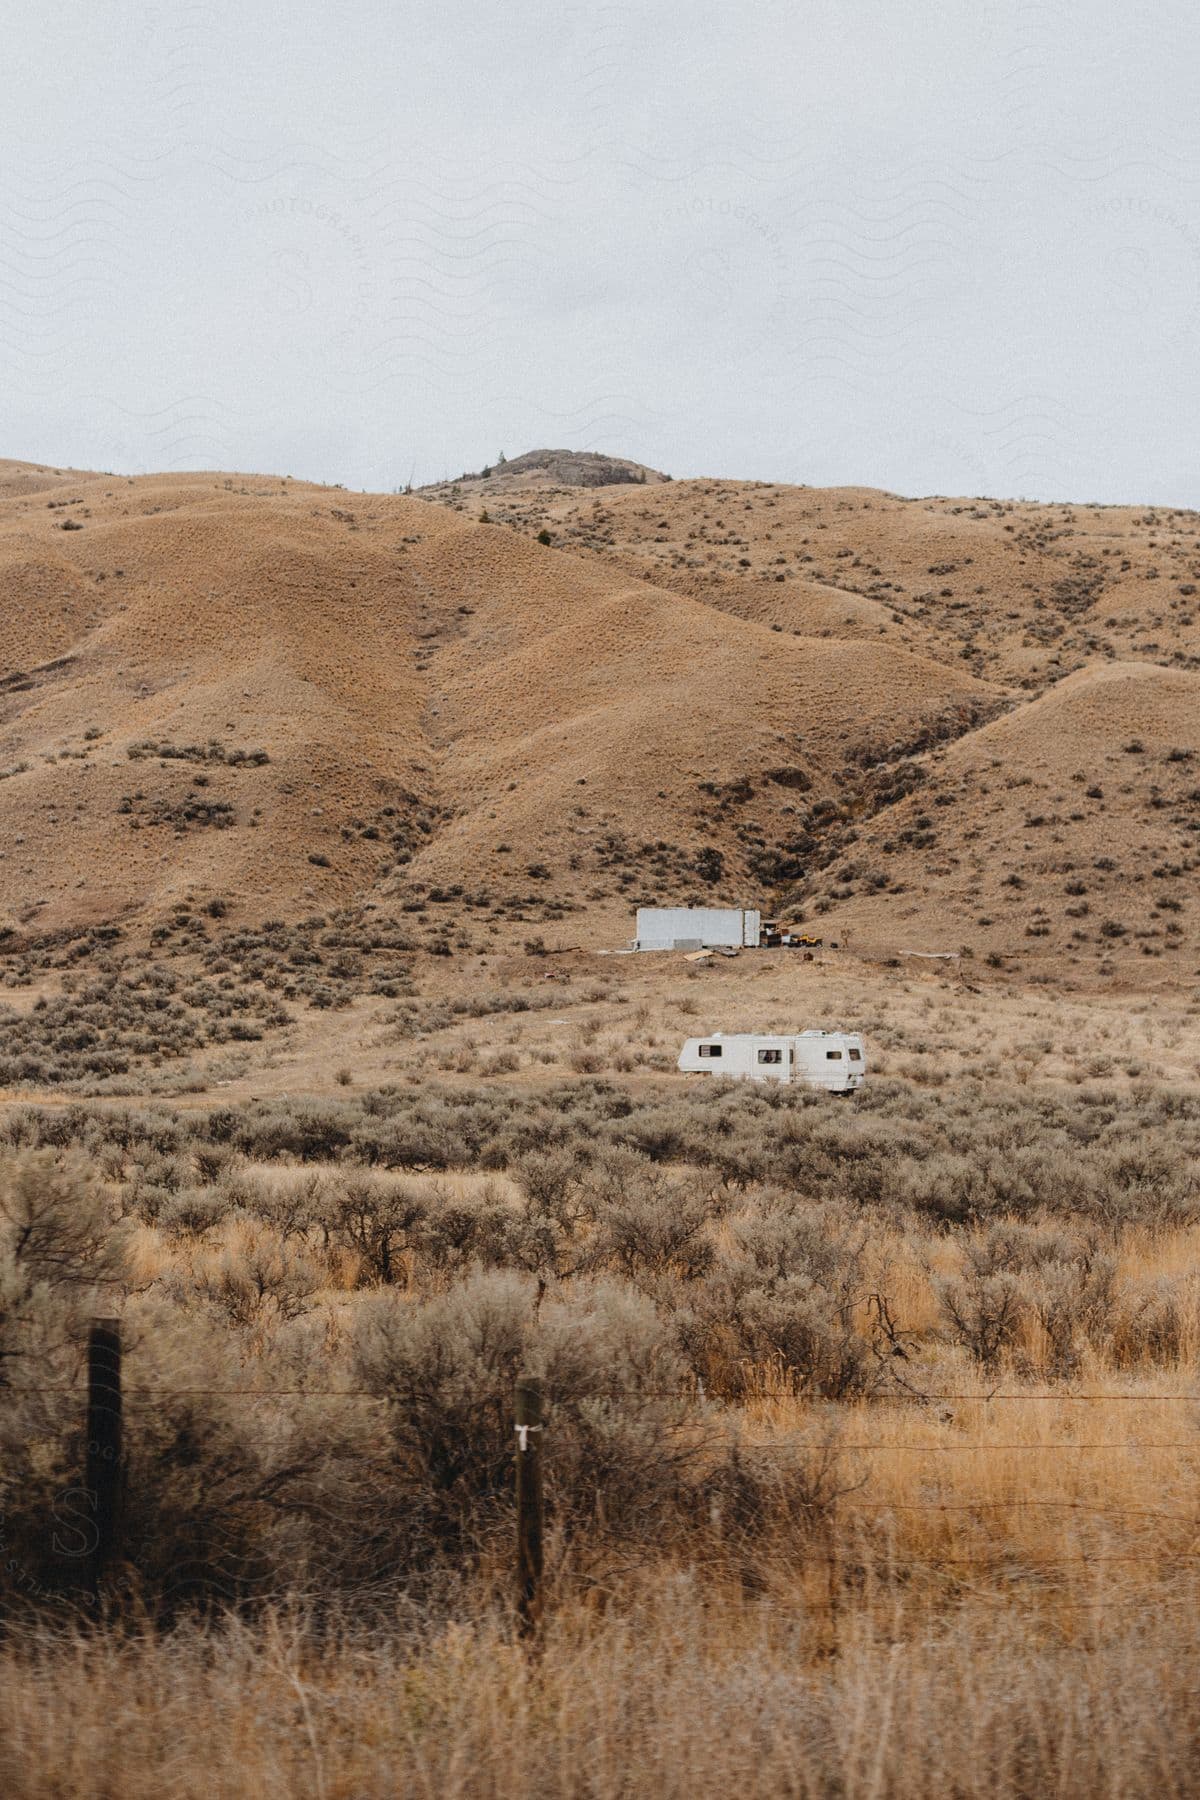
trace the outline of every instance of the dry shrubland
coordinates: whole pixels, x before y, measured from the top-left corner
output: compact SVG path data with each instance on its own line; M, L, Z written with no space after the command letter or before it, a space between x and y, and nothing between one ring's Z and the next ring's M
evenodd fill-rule
M0 1769L12 1794L586 1794L1063 1795L1195 1792L1200 1098L1196 917L1200 539L1194 514L687 480L545 453L417 497L357 495L266 478L0 470L6 644L0 762ZM852 1025L868 1039L871 1081L850 1106L807 1093L674 1080L684 1033L797 1028ZM83 1344L95 1314L120 1316L127 1382L120 1554L87 1604ZM545 1382L549 1603L540 1659L516 1643L512 1623L513 1389L521 1370ZM618 955L639 903L755 904L825 943L700 965Z
M712 1793L735 1777L751 1793L1190 1792L1197 1673L1190 1629L1197 1524L1195 1379L1200 1350L1200 1097L1158 1086L926 1085L880 1077L848 1108L798 1092L720 1085L641 1094L604 1079L526 1088L427 1085L197 1109L105 1102L8 1109L0 1170L5 1666L2 1734L13 1793L192 1790L291 1792L623 1792L635 1771L669 1793ZM86 1316L122 1313L127 1391L123 1560L106 1578L102 1631L80 1616L80 1355ZM550 1616L540 1662L516 1648L511 1622L512 1386L523 1369L545 1380Z

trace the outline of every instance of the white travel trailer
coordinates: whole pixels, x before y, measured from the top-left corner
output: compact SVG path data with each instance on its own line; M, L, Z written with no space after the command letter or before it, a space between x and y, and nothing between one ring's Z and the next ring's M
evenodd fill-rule
M685 1073L703 1073L726 1078L798 1083L842 1094L855 1092L862 1084L866 1069L865 1049L860 1035L836 1031L809 1030L796 1034L780 1035L715 1033L708 1037L688 1039L678 1059L678 1068Z
M757 910L708 908L639 908L637 914L634 947L638 950L676 950L695 951L710 947L755 948L760 942L761 915Z

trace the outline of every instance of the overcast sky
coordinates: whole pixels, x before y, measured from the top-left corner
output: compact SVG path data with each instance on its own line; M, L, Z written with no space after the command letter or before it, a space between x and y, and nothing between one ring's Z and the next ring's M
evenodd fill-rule
M1200 8L1185 0L696 0L586 5L481 1L65 0L7 11L0 71L0 455L134 472L201 467L272 471L378 490L436 479L541 444L621 452L669 471L899 490L1200 505Z

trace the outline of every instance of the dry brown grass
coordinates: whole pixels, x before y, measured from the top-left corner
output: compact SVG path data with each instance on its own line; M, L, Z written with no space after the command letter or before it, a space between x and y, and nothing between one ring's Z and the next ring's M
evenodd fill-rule
M954 1340L937 1284L965 1270L995 1230L1030 1230L1039 1255L1068 1255L1088 1234L1069 1214L952 1227L890 1207L820 1202L824 1232L853 1278L849 1329L883 1371L865 1396L814 1398L800 1353L736 1366L718 1340L707 1365L738 1401L706 1406L692 1384L682 1410L621 1390L590 1441L562 1403L544 1445L551 1508L546 1642L532 1659L513 1639L508 1498L476 1494L469 1532L413 1474L414 1446L381 1400L236 1398L238 1388L360 1386L371 1363L351 1360L362 1320L406 1317L470 1319L454 1307L478 1271L448 1252L447 1223L483 1216L520 1226L534 1184L569 1223L570 1262L604 1238L605 1205L653 1192L666 1225L709 1180L701 1170L627 1159L594 1165L605 1203L560 1194L564 1169L517 1160L507 1169L355 1170L354 1158L256 1161L226 1140L274 1129L261 1106L236 1114L213 1142L198 1114L39 1114L87 1144L109 1194L140 1220L124 1238L140 1530L134 1563L192 1543L171 1508L229 1559L296 1558L271 1602L161 1605L172 1570L113 1586L110 1625L79 1629L59 1603L16 1613L0 1655L0 1757L11 1794L434 1795L716 1795L735 1783L749 1795L1089 1797L1195 1793L1200 1450L1195 1396L1200 1365L1199 1224L1136 1219L1104 1228L1096 1244L1113 1262L1111 1298L1075 1332L1069 1378L1036 1306L1044 1267L1029 1265L1015 1329L993 1367ZM633 1259L625 1305L660 1336L774 1205L769 1193L735 1186L710 1220L716 1268L686 1279L678 1262ZM972 1027L931 982L914 982L882 1004L877 1028L920 1038L935 1059ZM369 1211L425 1220L398 1245L388 1282L337 1229L336 1196L365 1181ZM604 1325L592 1274L549 1273L545 1308L585 1346ZM1094 1040L1167 1043L1177 1022L1082 1011L1056 1026L1085 1056ZM644 1508L627 1490L683 1456L702 1495L707 1470L721 1473L700 1509L667 1484ZM1038 1102L1078 1091L1038 1065L1000 1098L1031 1124ZM256 1523L243 1494L292 1458L306 1472ZM1157 1345L1129 1297L1169 1292L1173 1335ZM487 1090L500 1115L519 1121L543 1090L503 1085ZM143 1382L236 1391L208 1402L137 1396ZM60 1414L34 1419L33 1452L53 1470ZM178 1454L185 1444L215 1484L198 1510ZM593 999L589 1024L564 1047L603 1043L605 1000ZM381 1103L357 1090L330 1103L367 1122ZM180 1225L171 1205L214 1199L211 1221ZM869 1132L874 1113L802 1115ZM440 1404L413 1363L412 1407ZM606 1391L613 1365L607 1348L587 1381ZM643 1034L656 1023L645 993L633 1009ZM799 1191L787 1209L800 1223L815 1203ZM1014 997L1011 1028L1025 1029L1030 1004ZM589 1101L559 1089L559 1117ZM1128 1133L1142 1129L1131 1083ZM503 1375L498 1443L508 1440ZM467 1407L461 1445L481 1428ZM517 1311L536 1303L530 1276Z
M1107 1570L1079 1580L1068 1613L965 1595L952 1610L930 1604L922 1593L865 1592L829 1635L798 1594L754 1600L683 1574L651 1577L628 1605L603 1611L575 1604L555 1611L542 1658L530 1661L495 1615L391 1633L314 1635L301 1616L271 1617L254 1628L231 1622L210 1634L185 1628L166 1640L42 1636L3 1652L0 1712L7 1790L17 1800L48 1794L150 1796L385 1796L616 1796L652 1792L676 1799L725 1795L922 1799L931 1795L1030 1797L1053 1793L1067 1800L1195 1793L1200 1684L1192 1624L1198 1595L1193 1575L1130 1586Z

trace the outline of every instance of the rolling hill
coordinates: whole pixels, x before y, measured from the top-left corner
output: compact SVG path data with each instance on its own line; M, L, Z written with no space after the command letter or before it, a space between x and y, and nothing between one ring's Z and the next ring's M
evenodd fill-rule
M1199 946L1187 899L1200 828L1199 521L1191 514L982 501L905 501L882 493L664 479L636 464L541 451L422 496L355 494L277 478L208 474L132 478L0 464L0 926L11 945L106 922L150 925L180 905L209 904L244 920L369 907L443 934L466 914L496 942L572 912L572 941L620 942L636 902L689 899L788 907L878 953L961 947L1033 968L1192 974Z

